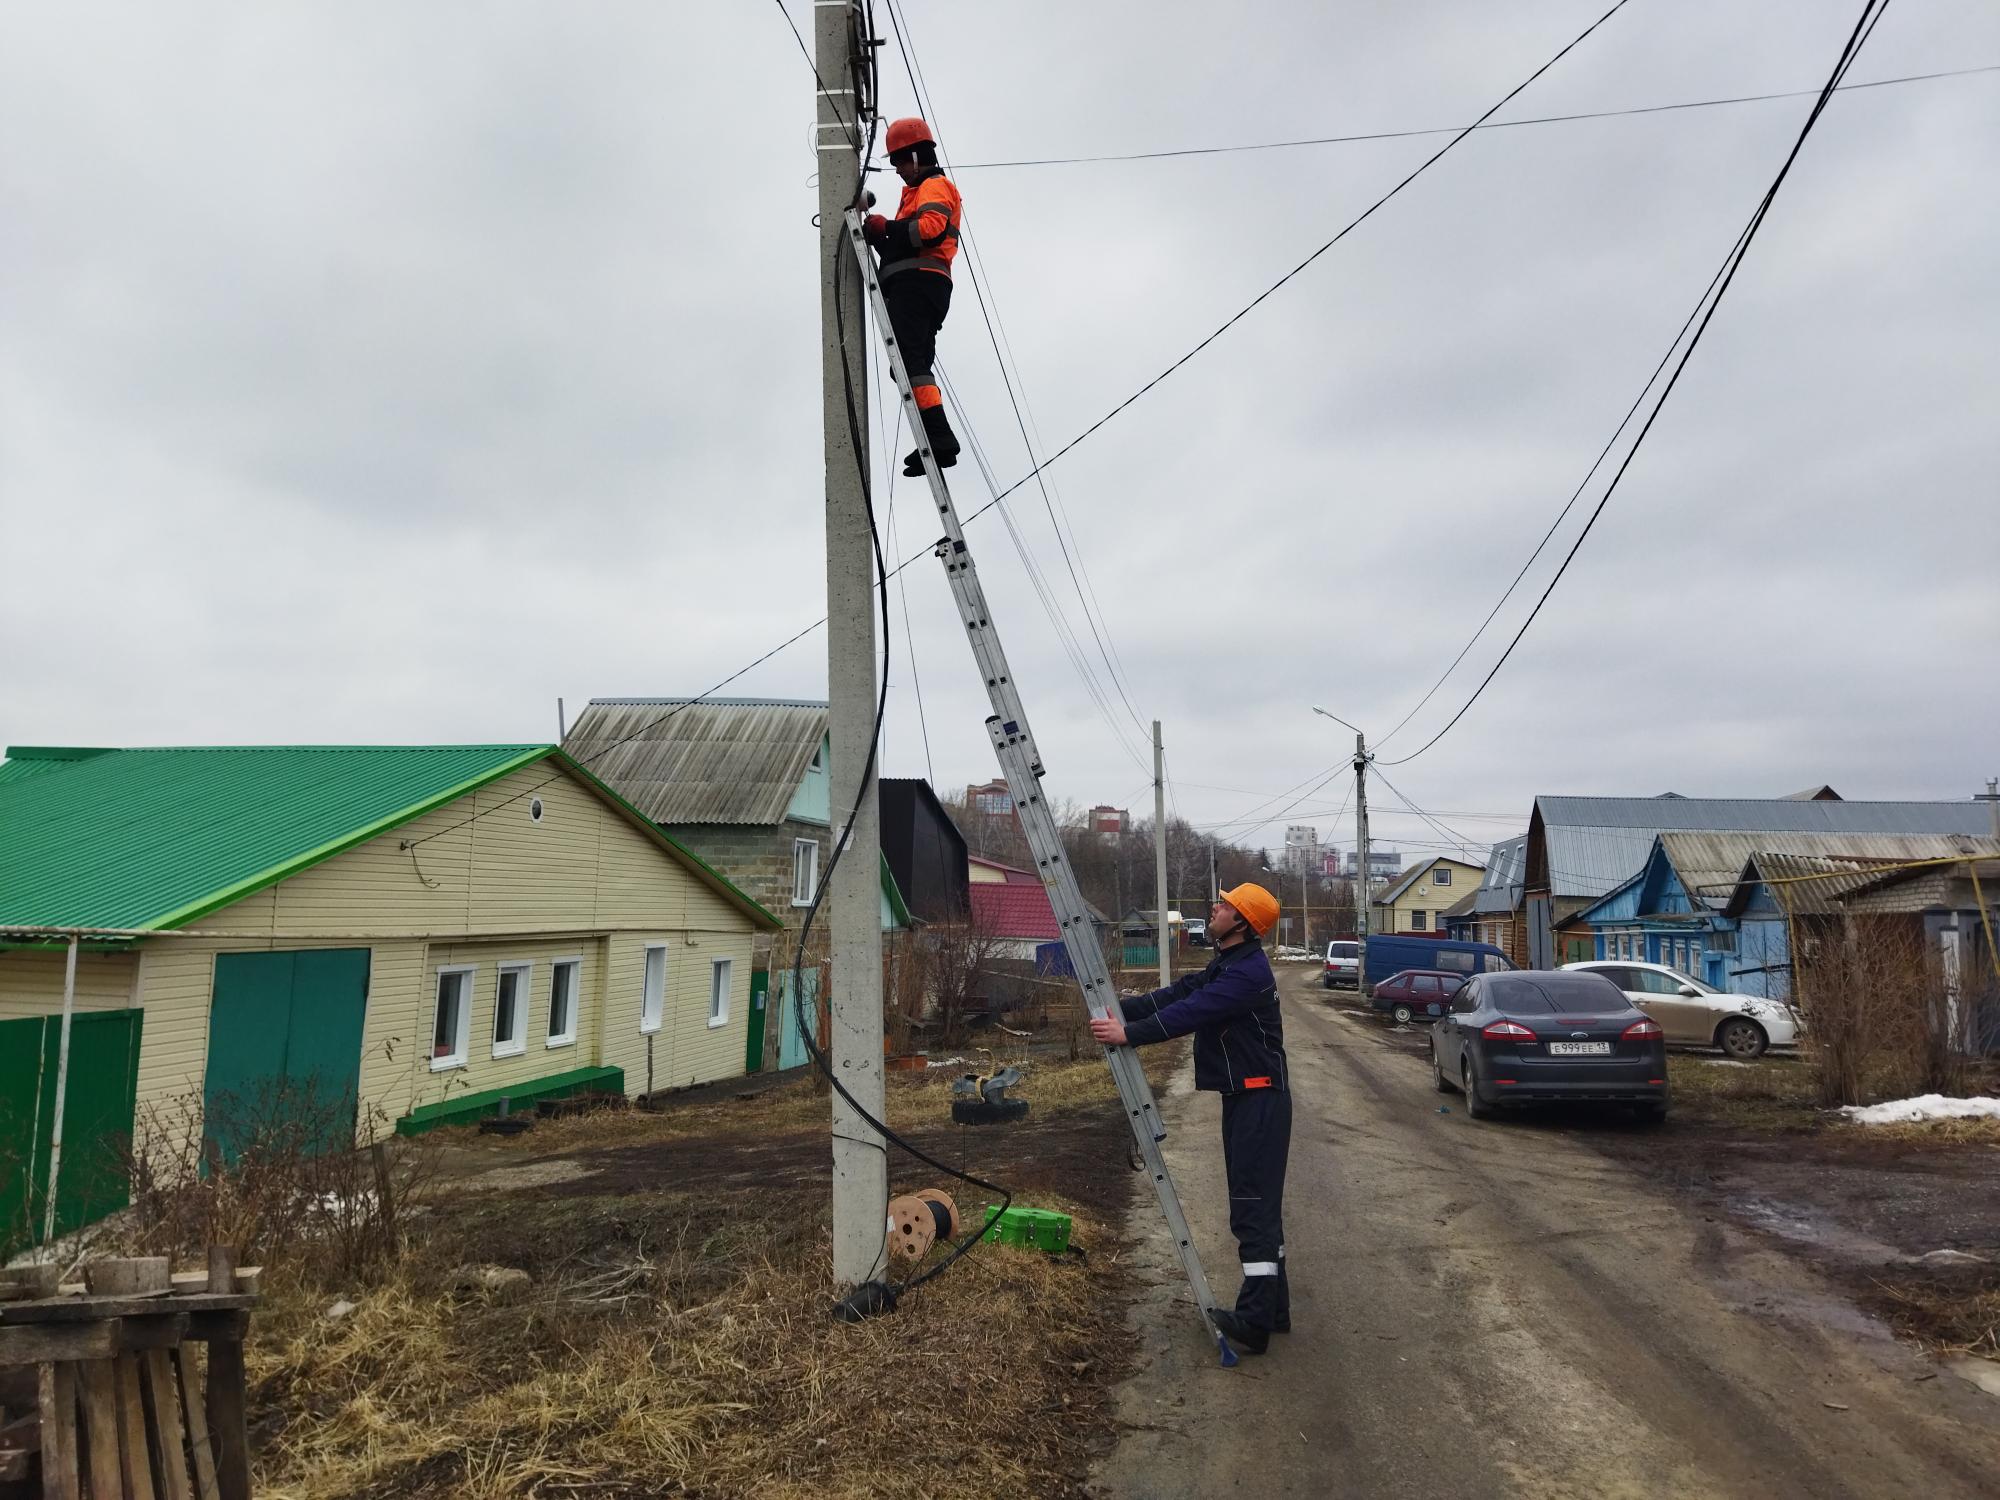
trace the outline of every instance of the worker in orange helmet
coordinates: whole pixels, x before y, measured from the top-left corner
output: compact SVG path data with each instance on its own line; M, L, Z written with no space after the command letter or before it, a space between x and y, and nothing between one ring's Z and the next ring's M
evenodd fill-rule
M1279 901L1261 885L1245 883L1223 892L1213 906L1207 930L1216 952L1207 968L1147 994L1120 998L1117 1014L1091 1020L1093 1037L1106 1046L1143 1045L1193 1033L1196 1088L1222 1094L1222 1138L1232 1235L1238 1240L1243 1279L1234 1310L1216 1308L1211 1317L1219 1331L1247 1354L1265 1353L1271 1333L1290 1330L1290 1303L1282 1213L1292 1111L1280 1009L1273 970L1260 942L1278 918Z
M864 221L865 234L880 256L880 285L929 443L940 468L955 465L961 447L947 419L933 369L937 334L948 313L952 288L952 265L957 253L963 211L959 192L939 166L931 128L919 117L891 122L886 139L889 161L905 184L895 219L872 213ZM903 474L916 478L924 473L918 449L905 458Z

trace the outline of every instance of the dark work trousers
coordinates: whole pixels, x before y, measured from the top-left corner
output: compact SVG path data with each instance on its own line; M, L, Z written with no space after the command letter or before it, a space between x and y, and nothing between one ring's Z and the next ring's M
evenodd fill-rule
M1288 1089L1262 1088L1222 1096L1222 1130L1231 1230L1238 1243L1243 1279L1235 1310L1252 1328L1268 1332L1289 1321L1289 1287L1286 1273L1282 1207L1293 1107Z
M912 268L883 278L880 283L898 347L913 389L935 385L934 365L937 334L948 313L952 289L951 278L937 272Z

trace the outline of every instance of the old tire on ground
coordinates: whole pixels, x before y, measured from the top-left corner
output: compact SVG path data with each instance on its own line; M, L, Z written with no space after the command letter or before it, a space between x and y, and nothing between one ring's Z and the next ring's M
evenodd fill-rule
M1429 1051L1432 1064L1435 1090L1440 1093L1448 1093L1453 1091L1453 1086L1443 1073L1436 1050L1434 1041Z
M1479 1096L1471 1064L1468 1059L1461 1059L1461 1089L1465 1096L1467 1115L1476 1120L1490 1119L1494 1112L1493 1106L1486 1103Z
M1020 1099L1007 1099L995 1104L982 1099L970 1100L954 1100L952 1107L952 1118L955 1123L977 1125L1011 1122L1025 1117L1029 1110L1029 1101Z
M1412 1007L1406 1003L1398 1002L1393 1005L1390 1012L1393 1021L1398 1025L1408 1025L1412 1019L1414 1014Z
M1736 1016L1724 1022L1716 1033L1716 1043L1729 1058L1740 1061L1754 1061L1762 1056L1768 1045L1768 1038L1762 1027L1752 1021Z

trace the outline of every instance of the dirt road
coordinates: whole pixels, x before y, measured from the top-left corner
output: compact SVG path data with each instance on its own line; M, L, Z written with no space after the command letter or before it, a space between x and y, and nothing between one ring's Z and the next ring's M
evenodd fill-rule
M1304 967L1285 966L1286 1026L1297 1102L1286 1212L1296 1329L1267 1355L1225 1372L1202 1341L1150 1195L1135 1210L1141 1365L1116 1398L1127 1431L1096 1477L1103 1495L1138 1500L1225 1494L1459 1497L1928 1497L2000 1495L2000 1402L1899 1343L1812 1272L1757 1235L1660 1194L1571 1130L1467 1120L1458 1095L1437 1095L1418 1053L1387 1038L1379 1023L1329 1008ZM1169 1156L1218 1293L1233 1298L1237 1264L1227 1228L1214 1095L1192 1095L1183 1076L1165 1101ZM1642 1129L1606 1119L1589 1129Z

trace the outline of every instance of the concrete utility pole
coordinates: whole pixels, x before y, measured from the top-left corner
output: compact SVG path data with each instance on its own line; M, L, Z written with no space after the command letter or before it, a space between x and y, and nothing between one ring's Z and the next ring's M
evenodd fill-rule
M879 915L879 805L871 757L877 697L873 540L868 514L866 318L862 287L844 245L844 215L859 197L862 127L853 84L865 61L865 31L859 6L821 3L814 5L821 310L832 828L850 827L830 888L830 1065L838 1081L878 1120L884 1111L882 952ZM841 1283L859 1283L878 1273L888 1196L886 1145L836 1090L832 1095L832 1215L834 1276Z
M1217 879L1216 858L1216 837L1211 836L1209 848L1209 900L1211 907L1219 900L1219 887Z
M1357 839L1358 877L1356 885L1357 995L1366 993L1367 951L1372 895L1365 782L1368 757L1363 734L1357 730L1355 755L1353 762L1356 778Z
M1366 953L1370 919L1372 886L1369 864L1369 847L1365 780L1368 757L1363 731L1316 705L1312 705L1313 712L1355 731L1355 750L1353 762L1357 816L1357 873L1355 893L1357 958L1357 994L1365 993L1367 982Z
M1171 937L1168 908L1167 853L1163 767L1163 750L1160 721L1152 721L1153 738L1156 890L1157 907L1156 918L1160 983L1163 988L1172 982Z

